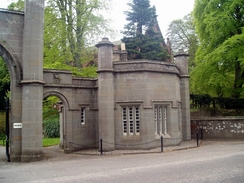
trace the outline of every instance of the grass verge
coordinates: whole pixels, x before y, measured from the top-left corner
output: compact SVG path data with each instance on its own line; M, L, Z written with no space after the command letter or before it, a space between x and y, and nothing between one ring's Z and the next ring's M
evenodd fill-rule
M43 138L42 143L44 148L45 147L57 145L60 143L60 138ZM5 139L1 139L0 137L0 146L5 146L6 144Z
M60 138L43 138L42 143L44 148L45 147L57 145L60 143Z

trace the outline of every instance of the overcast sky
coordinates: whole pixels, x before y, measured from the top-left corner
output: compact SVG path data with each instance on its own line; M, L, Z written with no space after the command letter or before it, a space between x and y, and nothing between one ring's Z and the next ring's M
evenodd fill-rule
M194 6L194 0L151 0L151 5L155 5L158 17L158 20L160 28L164 36L165 39L168 26L169 25L171 21L182 18L193 10ZM125 16L123 12L127 10L128 8L127 3L131 0L111 0L113 1L113 5L114 7L110 14L111 18L112 20L113 18L113 28L115 28L118 32L121 31L126 23L125 18ZM16 1L14 0L0 0L0 8L6 8L10 3ZM120 38L119 36L118 39Z

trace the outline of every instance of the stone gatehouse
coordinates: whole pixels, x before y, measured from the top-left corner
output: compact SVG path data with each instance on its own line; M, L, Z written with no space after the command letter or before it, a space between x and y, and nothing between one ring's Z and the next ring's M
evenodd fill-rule
M113 44L105 38L97 44L98 50L98 78L94 79L73 77L71 71L43 70L43 24L44 0L26 0L26 13L0 10L0 23L1 27L0 38L0 55L4 60L9 70L11 79L10 143L10 161L32 161L42 159L42 100L51 95L57 96L60 100L60 146L67 153L83 147L74 144L84 145L93 144L93 148L99 148L98 140L103 139L103 150L128 149L148 149L160 146L159 138L163 135L165 145L177 145L183 140L191 140L190 125L189 82L187 56L184 52L180 52L175 55L174 63L163 62L148 60L126 60L126 50L113 50ZM16 123L23 128L14 128Z
M72 77L72 73L67 71L49 70L44 70L44 98L51 95L59 97L62 102L59 108L61 123L61 141L60 146L67 152L85 148L89 144L95 144L88 147L98 148L98 140L103 139L103 150L128 149L148 149L160 146L160 137L163 136L165 145L177 145L183 140L190 140L189 96L187 68L187 54L180 52L175 56L175 63L162 62L149 60L126 60L126 50L117 51L113 50L113 44L106 38L96 45L99 51L98 58L98 78L94 79L90 78L80 78Z

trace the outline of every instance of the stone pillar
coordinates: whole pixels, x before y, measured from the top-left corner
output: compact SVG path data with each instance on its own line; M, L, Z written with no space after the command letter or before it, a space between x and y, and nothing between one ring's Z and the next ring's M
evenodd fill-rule
M183 140L190 140L191 138L191 134L190 115L190 103L189 84L188 65L188 61L187 57L190 56L182 50L178 50L180 51L174 56L175 58L175 63L178 67L180 69L181 81L181 87L180 85L181 93L181 98L182 116L182 136Z
M116 45L115 44L113 51L113 61L120 61L120 50L118 50L118 46Z
M21 81L22 87L22 148L21 161L34 161L43 159L42 148L42 113L43 91L43 34L44 12L44 0L25 0L25 8L24 27L23 50L23 54L22 58L23 62L23 80Z
M127 61L128 51L127 53L125 43L122 43L121 46L120 59L120 61Z
M114 46L107 38L103 38L101 42L100 42L96 45L98 48L98 93L99 123L99 139L103 139L103 150L106 151L114 150L115 148L115 135L114 112L114 84L113 79L114 81L113 72L113 46Z
M128 52L126 50L122 50L120 54L120 61L127 61Z

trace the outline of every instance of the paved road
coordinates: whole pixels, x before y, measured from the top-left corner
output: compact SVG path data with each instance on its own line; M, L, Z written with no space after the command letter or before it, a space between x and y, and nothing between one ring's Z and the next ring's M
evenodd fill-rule
M61 159L48 159L40 162L24 163L8 163L0 160L0 182L3 183L31 183L49 183L58 182L62 183L66 182L73 183L79 182L100 183L125 183L129 182L136 183L164 183L171 182L176 183L180 182L195 183L209 182L234 183L244 183L244 141L240 142L204 142L203 146L191 149L164 153L141 154L133 155L99 156L81 155L73 154Z

